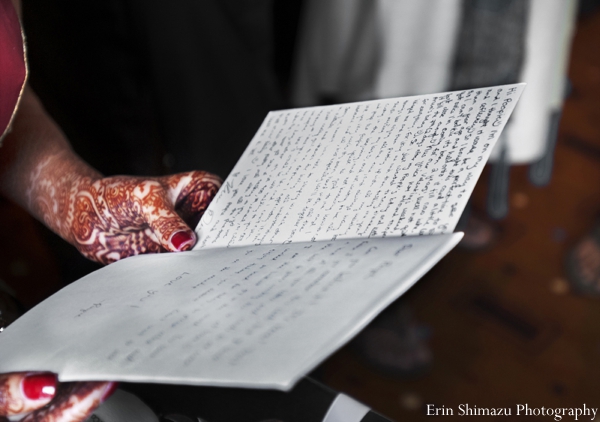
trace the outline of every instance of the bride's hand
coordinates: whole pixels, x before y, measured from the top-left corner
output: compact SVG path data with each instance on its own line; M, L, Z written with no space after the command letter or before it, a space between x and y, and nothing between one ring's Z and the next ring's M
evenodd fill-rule
M61 216L62 221L49 222L85 256L100 263L107 264L132 255L170 251L190 250L197 241L193 229L220 187L221 181L218 177L206 172L196 171L157 178L121 176L94 179L90 178L83 178L75 183L67 184L71 189L67 192L62 193L64 202L69 204L66 218ZM44 203L44 197L35 198L44 216L53 216L52 208L60 201L60 193Z

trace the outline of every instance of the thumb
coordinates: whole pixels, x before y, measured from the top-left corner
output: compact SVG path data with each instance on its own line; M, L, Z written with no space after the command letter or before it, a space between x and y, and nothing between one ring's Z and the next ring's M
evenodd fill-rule
M8 417L28 413L44 406L50 402L55 394L58 382L55 374L46 372L47 373L32 372L34 373L12 373L0 375L0 416Z
M196 238L195 234L179 215L175 212L174 208L165 191L162 188L154 190L154 194L145 198L142 202L142 213L148 225L153 232L161 246L168 251L183 251L191 249L196 242Z
M210 173L202 171L190 171L192 172L181 173L163 177L159 179L166 189L171 202L175 207L176 212L193 228L197 225L201 217L216 194L222 182L219 177Z

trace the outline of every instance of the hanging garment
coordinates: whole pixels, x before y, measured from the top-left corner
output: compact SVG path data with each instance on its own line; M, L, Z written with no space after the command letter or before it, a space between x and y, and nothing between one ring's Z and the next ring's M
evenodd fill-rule
M569 49L575 18L575 0L462 0L308 0L301 24L292 100L298 107L330 102L345 102L491 85L518 81L527 82L528 86L504 134L504 142L499 143L492 155L492 160L498 159L502 146L506 148L506 160L512 164L530 163L539 159L547 148L552 118L562 103ZM462 27L469 20L476 23L468 27Z
M528 85L511 118L510 124L505 130L508 161L513 164L524 164L534 162L542 157L547 149L549 136L552 130L553 117L562 106L567 78L566 75L571 41L575 24L576 0L530 0L523 67L520 73L519 82L526 82ZM501 154L498 145L493 152L490 159L495 160Z
M452 67L449 89L454 90L460 90L512 83L517 82L524 59L525 39L529 0L463 0L460 27Z
M378 0L378 15L381 38L381 57L375 83L374 93L376 98L381 98L441 92L448 89L453 57L456 47L456 34L459 27L461 4L461 0L434 0L414 1Z
M332 101L342 102L373 99L373 80L378 68L380 44L374 15L377 1L361 0L313 0L306 2L304 12L300 24L298 49L293 77L292 102L297 106L307 106Z
M462 6L461 22L457 40L457 45L452 67L450 90L475 89L483 87L517 82L524 61L525 41L529 8L529 0L464 0ZM501 152L493 166L489 182L487 209L489 215L494 218L504 218L508 212L508 196L510 172L508 157L508 146L505 135L499 139L497 150Z
M293 101L296 106L306 106L326 102L346 102L424 93L432 93L447 88L456 31L460 14L460 0L423 0L418 2L407 0L312 0L307 2L301 25L294 80Z

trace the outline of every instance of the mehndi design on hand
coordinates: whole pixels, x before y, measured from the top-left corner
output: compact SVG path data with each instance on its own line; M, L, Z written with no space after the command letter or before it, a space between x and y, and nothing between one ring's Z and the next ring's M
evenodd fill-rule
M52 157L38 167L31 178L31 188L28 194L30 205L43 219L46 224L71 243L85 256L100 263L107 264L132 255L191 249L195 241L194 233L184 220L195 225L221 185L221 179L207 172L197 171L156 178L121 176L103 178L86 167L71 169L52 168Z

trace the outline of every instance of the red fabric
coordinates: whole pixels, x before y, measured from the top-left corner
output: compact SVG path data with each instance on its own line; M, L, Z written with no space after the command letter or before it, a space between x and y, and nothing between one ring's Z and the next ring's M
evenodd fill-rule
M6 131L15 108L17 104L26 75L26 69L22 34L19 20L16 12L11 0L0 0L0 136Z

